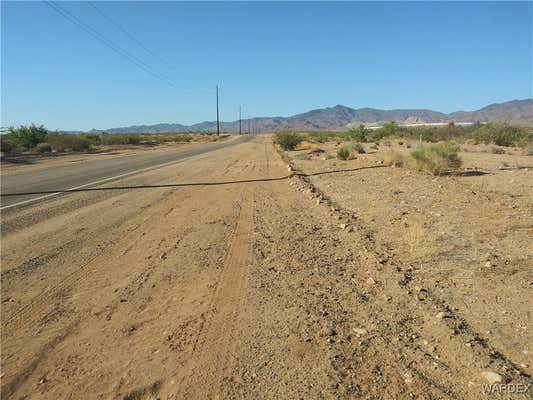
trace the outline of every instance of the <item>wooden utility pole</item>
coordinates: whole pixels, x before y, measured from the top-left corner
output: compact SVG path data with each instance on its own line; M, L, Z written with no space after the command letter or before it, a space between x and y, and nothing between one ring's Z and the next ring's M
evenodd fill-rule
M219 112L219 102L218 89L218 85L216 85L216 102L217 120L217 136L220 135L220 129Z
M241 106L239 106L239 135L243 134L242 133L242 127L241 110Z

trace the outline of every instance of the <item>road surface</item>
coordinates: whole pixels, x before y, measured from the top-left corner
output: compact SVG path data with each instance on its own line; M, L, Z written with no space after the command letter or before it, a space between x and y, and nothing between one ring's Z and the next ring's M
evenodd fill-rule
M201 154L250 140L250 135L238 137L233 137L223 141L204 144L191 145L183 148L166 151L149 152L145 151L130 155L116 157L112 156L79 163L60 164L37 170L25 170L3 175L1 181L1 190L2 196L1 207L6 208L21 204L29 204L33 199L50 197L51 192L83 187L90 187L103 182L108 182L116 178L132 174L165 164L179 161L192 156ZM14 193L34 193L29 195L5 196Z

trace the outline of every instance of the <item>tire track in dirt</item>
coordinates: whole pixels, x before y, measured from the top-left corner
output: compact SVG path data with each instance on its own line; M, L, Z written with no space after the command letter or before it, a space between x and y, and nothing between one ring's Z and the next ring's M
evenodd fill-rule
M96 281L102 281L107 272L100 267L98 261L108 253L119 242L129 242L133 245L143 238L134 233L139 226L149 226L154 217L153 211L134 226L134 229L127 229L127 236L116 237L97 245L96 251L87 259L73 270L31 298L20 307L3 316L3 328L10 331L24 331L31 335L35 332L40 330L41 319L34 316L48 315L50 313L42 311L43 304L47 309L55 304L61 304L68 305L71 298L77 298L85 294L90 294L92 290L90 285L94 285ZM54 328L46 335L48 339L39 346L38 354L45 354L51 351L77 331L81 318L75 318L65 326ZM9 377L7 382L3 379L3 387L6 392L15 393L19 386L23 385L44 358L40 356L34 356L30 362L25 364L17 373ZM210 181L214 182L222 176L226 175L231 169L233 162L224 166L220 172L209 171ZM207 186L193 189L181 188L178 191L194 190L195 195L205 196L204 192L209 189ZM121 219L108 228L113 231L120 228L125 221ZM57 250L52 256L43 261L43 267L55 260ZM205 174L206 170L197 170L191 177L193 178ZM13 340L19 342L26 340L25 336L19 336ZM174 190L170 190L162 195L166 199ZM63 313L63 317L72 318L67 314Z
M88 275L96 273L91 267L98 258L106 253L106 251L114 245L119 238L114 238L97 245L97 251L91 255L73 271L65 276L54 284L49 286L43 291L38 294L23 306L3 316L4 324L15 324L21 321L26 320L28 315L32 313L34 305L49 302L55 293L68 292L68 288ZM80 241L71 240L61 246L52 249L47 253L39 256L31 267L31 271L53 262L69 246L73 248ZM3 274L18 274L20 269L29 262L24 262L22 266L18 266L2 273L2 280L7 279ZM126 220L119 220L112 226L107 229L112 230L121 226ZM154 217L151 215L143 219L140 225L143 226ZM170 190L162 194L162 200L172 194L173 190ZM201 175L206 171L197 171L192 175L192 179ZM223 174L227 172L231 166L231 163L224 167ZM128 231L128 234L135 231L139 225ZM177 188L181 191L185 190L185 188ZM206 190L207 187L203 187L202 192ZM67 300L63 295L62 301ZM141 238L137 238L134 242Z
M240 204L239 219L214 293L207 311L195 344L181 380L179 398L219 398L225 380L230 379L231 368L233 364L232 351L238 344L239 340L236 333L246 280L247 269L252 259L253 205L253 191L245 189Z

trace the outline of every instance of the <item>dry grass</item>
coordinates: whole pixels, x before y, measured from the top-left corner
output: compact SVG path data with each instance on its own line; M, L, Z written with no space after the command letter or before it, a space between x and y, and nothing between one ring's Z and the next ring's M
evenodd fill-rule
M404 155L397 151L390 149L388 149L384 151L379 155L382 162L386 165L394 167L402 167L406 165L406 158Z
M443 142L419 147L411 152L411 162L413 167L418 170L426 172L433 175L442 175L459 169L461 165L461 160L458 155L459 146L455 144L447 142Z

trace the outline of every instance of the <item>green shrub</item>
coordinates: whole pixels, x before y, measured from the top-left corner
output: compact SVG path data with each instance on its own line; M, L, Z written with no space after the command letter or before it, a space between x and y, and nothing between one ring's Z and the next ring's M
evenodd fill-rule
M171 140L174 142L178 142L182 143L184 142L186 143L192 141L192 136L188 134L179 134L171 136Z
M7 135L3 134L5 135L0 135L0 151L3 153L7 154L11 153L14 149L14 147L7 136Z
M358 126L360 127L350 129L348 133L349 137L353 140L359 142L366 142L371 131L368 129L362 124Z
M90 148L90 142L84 138L79 135L71 134L63 134L55 133L48 136L48 142L51 146L54 151L60 152L75 151L79 151L86 150Z
M165 135L159 135L155 136L156 142L162 144L162 143L166 143L172 140L171 139L171 138Z
M330 137L331 136L326 133L318 132L320 133L313 133L308 135L309 138L311 142L324 143L328 141L329 141Z
M411 152L411 157L416 169L435 175L441 175L457 169L461 166L461 161L458 155L459 146L453 143L447 142L443 142L419 147Z
M101 135L94 133L83 133L79 135L82 138L86 140L92 145L97 145L101 144L100 137Z
M517 143L523 136L523 128L510 126L505 124L497 123L492 123L479 126L472 133L473 138L480 142L488 144L494 144L498 146L511 146Z
M337 158L341 159L342 160L346 160L349 158L350 154L350 150L346 147L342 147L338 149L337 154Z
M100 135L100 143L104 145L122 145L133 144L131 145L139 144L141 139L140 135L136 134L110 134L104 133Z
M40 143L36 146L35 147L35 151L38 153L48 153L52 151L52 147L49 143L43 142L44 143Z
M325 161L326 160L329 160L334 158L334 156L332 154L328 153L324 156Z
M395 136L402 136L405 128L399 126L396 122L393 121L385 123L381 128L372 131L367 135L368 139L377 142L386 137Z
M14 148L31 149L38 144L47 140L48 134L48 130L42 125L38 125L33 124L29 126L10 127L5 135L4 139L8 142L12 149Z
M530 127L518 127L496 122L483 124L478 123L470 125L458 125L451 123L444 126L401 127L401 136L419 140L421 136L423 141L429 142L452 141L450 140L460 141L474 145L481 143L486 144L492 144L500 146L520 146L529 141L533 141L533 129Z
M278 133L275 137L275 143L277 143L282 149L287 150L294 150L297 145L302 142L302 139L300 135L293 133Z

